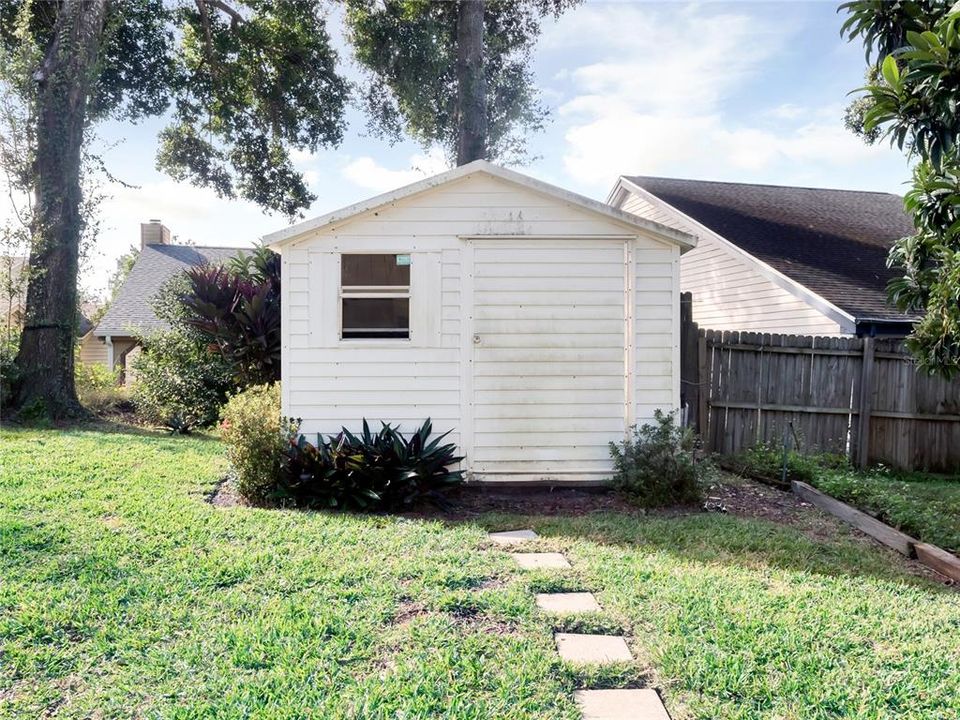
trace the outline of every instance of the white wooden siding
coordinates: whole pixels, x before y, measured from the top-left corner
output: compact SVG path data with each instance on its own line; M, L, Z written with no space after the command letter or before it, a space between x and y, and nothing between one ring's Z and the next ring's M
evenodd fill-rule
M722 330L737 330L818 335L836 335L842 333L839 324L800 298L792 294L763 275L747 260L679 214L634 193L628 193L619 206L622 210L699 236L698 246L684 254L680 261L680 285L682 292L692 292L694 320L703 328Z
M609 441L622 439L625 428L625 302L624 242L600 239L509 241L479 239L473 246L473 329L478 341L473 348L473 418L474 441L472 471L480 475L507 476L511 475L604 476L610 472ZM581 353L588 353L591 360L570 360ZM515 360L503 361L504 352L514 354ZM542 429L545 422L553 424L551 430Z
M679 314L674 310L679 307L679 292L675 280L680 259L679 247L662 247L651 249L636 248L632 253L634 303L631 321L632 335L630 363L633 369L631 393L635 404L630 417L630 423L641 425L652 420L656 409L670 410L674 408L679 397Z
M392 422L409 431L430 416L437 431L455 430L450 439L487 470L519 469L542 475L574 470L608 470L607 441L622 438L628 413L643 420L657 407L672 409L677 402L674 312L677 289L671 270L679 255L678 248L643 231L498 178L478 174L444 184L305 235L283 247L283 412L302 419L302 431L310 437L358 427L363 419ZM428 348L415 341L377 340L340 341L337 335L337 273L333 259L343 252L409 252L412 264L411 309L421 307L423 285L429 286L435 314ZM627 355L624 347L625 309L631 297L644 304L631 325L637 347ZM625 242L629 245L636 275L629 296L625 291ZM474 333L481 334L482 367L474 373ZM625 396L625 377L632 366L642 375ZM427 258L433 267L418 284L417 263ZM559 447L554 434L564 433L564 444Z

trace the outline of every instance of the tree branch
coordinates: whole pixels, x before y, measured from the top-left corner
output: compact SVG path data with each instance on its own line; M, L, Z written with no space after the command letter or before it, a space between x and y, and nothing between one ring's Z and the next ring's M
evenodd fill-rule
M216 81L218 73L213 60L213 46L212 31L207 4L208 0L194 0L199 11L204 32L205 37L204 44L207 63L213 80Z
M220 0L205 0L210 6L218 9L230 17L231 21L231 28L235 28L236 26L245 22L245 20L241 14L236 10Z

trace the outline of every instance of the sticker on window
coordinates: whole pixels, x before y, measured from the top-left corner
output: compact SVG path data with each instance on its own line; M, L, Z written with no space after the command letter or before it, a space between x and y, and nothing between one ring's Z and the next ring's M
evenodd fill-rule
M396 262L397 266L411 266L411 256L408 254L397 254L396 257Z

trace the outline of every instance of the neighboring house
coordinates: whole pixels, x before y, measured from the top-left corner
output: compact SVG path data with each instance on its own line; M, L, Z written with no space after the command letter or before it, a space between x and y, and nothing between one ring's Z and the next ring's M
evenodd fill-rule
M129 274L107 311L96 326L81 339L80 360L87 364L100 364L126 374L127 364L138 350L138 336L167 328L166 323L157 318L150 303L163 285L176 274L191 267L207 264L221 264L238 254L243 249L234 247L201 247L170 244L170 231L156 219L141 225L141 252Z
M430 417L439 432L451 429L473 479L489 481L596 481L610 476L609 442L622 440L631 424L649 421L658 407L672 412L679 405L679 257L696 243L689 235L483 161L478 161L269 235L263 239L282 255L283 290L282 414L302 419L301 431L309 435L360 427L361 421L398 423L408 432Z
M699 236L698 248L685 255L681 263L681 288L693 294L693 317L700 326L709 329L816 335L905 335L916 318L901 314L887 302L886 284L896 273L886 267L887 252L896 239L914 232L899 196L885 193L622 176L607 199L612 206Z

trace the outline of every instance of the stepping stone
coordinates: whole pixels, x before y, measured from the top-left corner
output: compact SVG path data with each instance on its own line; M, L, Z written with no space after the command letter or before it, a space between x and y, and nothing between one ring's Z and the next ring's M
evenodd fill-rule
M602 610L591 592L570 592L568 593L541 593L536 595L536 603L538 607L547 612L559 614L568 614L597 612Z
M633 657L623 637L619 636L561 633L555 633L555 639L558 651L563 660L576 664L603 664L624 661L632 661Z
M513 553L511 555L521 568L526 569L570 568L571 566L565 557L559 553Z
M488 534L489 539L501 545L510 545L519 544L529 540L533 540L539 537L533 530L523 529L492 533Z
M657 692L652 689L605 689L603 690L582 690L574 692L574 698L582 713L582 720L671 720Z

